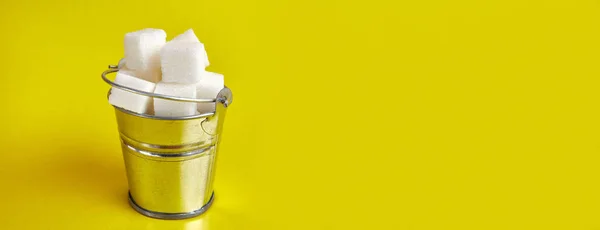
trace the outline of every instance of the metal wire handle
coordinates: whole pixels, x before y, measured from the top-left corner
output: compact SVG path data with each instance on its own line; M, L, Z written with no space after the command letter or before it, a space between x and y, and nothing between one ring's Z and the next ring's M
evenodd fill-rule
M212 103L216 102L223 103L227 107L231 103L232 97L228 98L222 94L220 92L216 99L202 99L173 96L142 91L119 84L112 81L105 76L108 74L118 72L122 64L122 61L120 61L118 66L114 65L109 65L108 67L109 69L104 71L101 75L103 80L107 83L113 87L129 92L140 95L156 98L174 101L184 102L205 103ZM229 90L225 85L225 89ZM219 97L220 94L224 97Z

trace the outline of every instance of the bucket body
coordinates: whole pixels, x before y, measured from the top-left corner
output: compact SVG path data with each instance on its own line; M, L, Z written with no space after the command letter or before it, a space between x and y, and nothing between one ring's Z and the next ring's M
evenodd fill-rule
M226 109L231 97L229 89L225 88L218 95L225 100L216 102L216 110L214 114L177 118L158 117L139 114L121 108L115 107L116 115L129 187L129 198L131 206L139 212L147 216L163 219L182 219L196 216L206 211L214 199L213 185L217 155Z

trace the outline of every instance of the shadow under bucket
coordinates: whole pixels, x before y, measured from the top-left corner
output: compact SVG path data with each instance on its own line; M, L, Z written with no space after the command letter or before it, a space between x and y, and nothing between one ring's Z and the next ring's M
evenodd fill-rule
M113 87L133 93L150 97L176 101L203 103L216 103L216 112L183 117L162 117L137 113L115 106L115 110L129 186L129 202L134 209L144 215L155 218L166 219L181 219L193 217L204 213L210 206L214 199L213 185L215 170L216 160L226 109L232 103L232 92L226 87L220 91L215 99L197 99L176 97L145 92L126 87L107 79L106 75L118 71L117 66L109 66L110 69L102 73L102 79Z

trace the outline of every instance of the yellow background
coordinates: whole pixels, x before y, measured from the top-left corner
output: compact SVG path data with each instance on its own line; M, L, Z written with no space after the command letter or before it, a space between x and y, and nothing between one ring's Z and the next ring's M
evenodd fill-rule
M0 223L3 229L588 229L600 229L600 108L600 3L596 0L545 1L541 0L482 1L452 0L401 1L289 1L267 0L237 1L84 1L28 2L6 0L0 2L0 111ZM215 205L203 216L189 220L169 221L146 218L127 205L127 185L113 110L105 98L109 87L100 80L100 73L122 57L124 33L148 27L166 29L169 38L193 27L210 54L210 70L223 73L235 99L229 110L218 165Z

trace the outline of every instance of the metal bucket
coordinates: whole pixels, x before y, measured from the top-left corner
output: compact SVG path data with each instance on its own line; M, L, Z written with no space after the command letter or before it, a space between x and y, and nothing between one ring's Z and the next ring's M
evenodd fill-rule
M193 217L204 213L210 206L214 199L213 184L215 172L215 165L226 109L232 103L232 95L230 90L226 87L220 91L216 99L197 99L176 97L151 93L140 91L120 85L108 79L105 75L119 71L117 66L110 66L102 75L103 80L112 86L129 92L151 97L177 101L204 103L216 102L216 112L183 117L162 117L137 113L115 106L115 110L129 186L129 203L137 211L146 216L163 219L181 219Z

